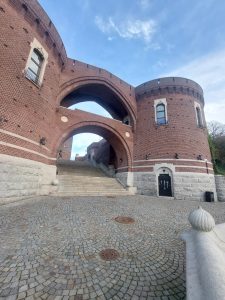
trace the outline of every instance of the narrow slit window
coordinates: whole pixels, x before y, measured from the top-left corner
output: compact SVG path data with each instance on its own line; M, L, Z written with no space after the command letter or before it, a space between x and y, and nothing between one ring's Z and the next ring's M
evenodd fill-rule
M163 104L158 104L156 107L156 114L157 124L161 125L162 124L166 124L166 116L165 105Z
M202 125L201 111L199 107L196 107L197 122L197 125L200 127L202 127L203 123Z
M42 54L36 49L34 49L32 53L29 65L27 70L27 74L28 78L36 83L38 83L41 71L42 66L44 59Z

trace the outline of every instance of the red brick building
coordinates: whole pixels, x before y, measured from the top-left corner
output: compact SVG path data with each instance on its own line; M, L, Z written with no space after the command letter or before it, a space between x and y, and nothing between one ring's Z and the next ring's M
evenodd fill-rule
M203 199L204 191L215 191L214 177L207 137L207 132L204 114L204 105L203 92L200 86L192 80L174 77L156 79L134 87L105 70L67 57L63 43L54 25L36 0L0 0L0 26L1 36L0 51L1 55L0 66L0 144L1 182L0 197L20 197L25 195L48 194L52 189L52 183L56 177L56 161L64 144L70 149L72 136L77 133L88 132L99 134L109 143L114 154L110 156L110 164L114 165L117 178L125 184L136 187L139 194L173 196L177 199ZM93 100L101 105L112 115L112 119L79 110L68 109L72 104ZM69 149L66 154L69 157Z

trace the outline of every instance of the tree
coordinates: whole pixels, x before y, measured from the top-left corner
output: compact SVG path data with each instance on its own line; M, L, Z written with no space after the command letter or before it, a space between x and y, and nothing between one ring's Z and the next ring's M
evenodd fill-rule
M207 123L208 130L209 134L212 138L213 140L218 137L223 136L225 136L225 124L220 123L220 122L215 121L211 121Z
M221 123L214 121L208 123L209 139L209 144L211 152L213 162L215 173L225 175L225 125Z

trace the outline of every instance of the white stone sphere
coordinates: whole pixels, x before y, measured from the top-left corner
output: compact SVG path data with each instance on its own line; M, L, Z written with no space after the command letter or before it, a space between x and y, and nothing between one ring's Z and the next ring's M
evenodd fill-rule
M59 183L58 179L54 179L52 183L52 185L57 186Z
M212 230L215 226L215 221L211 214L206 211L200 206L195 210L190 213L188 219L193 228L198 231L208 232Z

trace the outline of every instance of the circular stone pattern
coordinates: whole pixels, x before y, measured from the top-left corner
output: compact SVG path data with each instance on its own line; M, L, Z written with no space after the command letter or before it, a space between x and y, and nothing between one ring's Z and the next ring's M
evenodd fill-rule
M68 122L68 118L66 116L62 116L61 119L61 121L65 123Z
M133 218L125 216L119 216L115 218L115 221L119 223L126 224L130 224L135 222L135 220Z
M119 258L119 252L117 250L113 249L105 249L101 251L99 255L100 255L101 259L108 261L115 260L118 258Z

